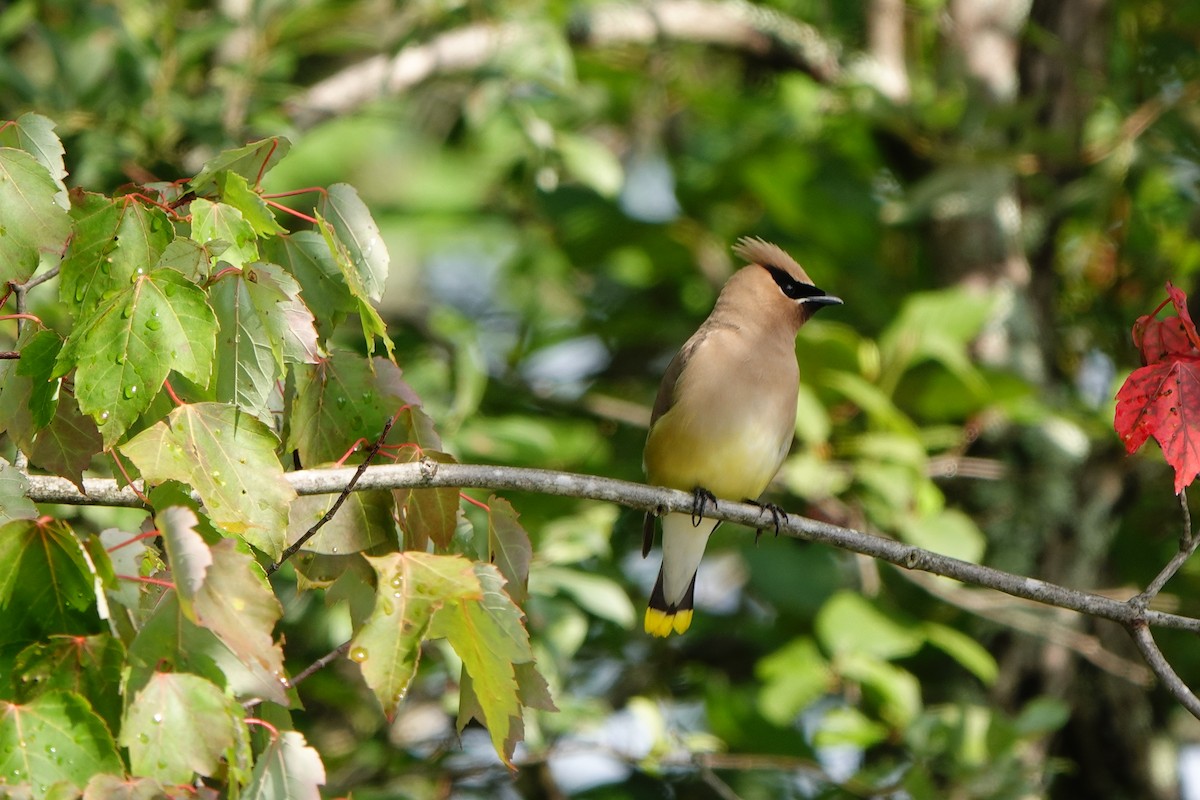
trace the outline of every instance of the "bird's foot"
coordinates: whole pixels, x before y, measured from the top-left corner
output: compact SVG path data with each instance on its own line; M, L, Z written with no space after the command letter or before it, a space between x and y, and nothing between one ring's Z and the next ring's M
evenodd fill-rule
M693 491L693 502L691 520L694 527L698 527L704 518L704 512L706 505L711 503L714 510L716 510L717 500L714 494L703 487L696 487Z
M781 520L785 523L788 521L788 515L781 507L772 503L760 503L755 500L746 498L744 502L757 507L760 509L760 513L765 512L771 515L776 538L779 536ZM756 532L755 543L757 543L763 529L757 527Z

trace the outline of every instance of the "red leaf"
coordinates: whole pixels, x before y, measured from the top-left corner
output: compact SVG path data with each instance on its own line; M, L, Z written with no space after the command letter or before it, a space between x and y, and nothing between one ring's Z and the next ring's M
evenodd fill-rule
M1200 358L1176 357L1134 370L1118 393L1115 417L1115 427L1130 454L1135 451L1152 435L1159 444L1166 460L1176 471L1175 491L1178 495L1200 473Z
M1129 452L1134 453L1152 435L1159 444L1167 461L1176 471L1175 490L1177 495L1200 474L1200 337L1188 311L1186 294L1168 281L1166 287L1169 298L1150 314L1139 318L1133 327L1133 341L1141 352L1144 366L1131 374L1118 392L1114 426ZM1174 306L1178 315L1159 321L1157 315L1169 302Z
M1186 331L1186 325L1180 317L1170 317L1165 320L1159 320L1147 315L1140 317L1134 325L1133 334L1134 343L1141 351L1143 364L1147 365L1156 363L1174 355L1200 356L1200 352L1191 344Z
M1149 365L1173 356L1200 356L1200 339L1187 307L1185 293L1168 281L1166 287L1170 300L1178 315L1160 321L1156 317L1166 304L1165 300L1152 314L1139 317L1133 328L1133 341L1142 353L1143 364Z

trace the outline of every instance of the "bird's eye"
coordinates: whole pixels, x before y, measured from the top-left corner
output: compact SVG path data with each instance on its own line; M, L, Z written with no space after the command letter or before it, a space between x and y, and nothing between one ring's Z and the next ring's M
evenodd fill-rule
M791 299L797 300L809 297L824 296L825 292L811 284L796 281L783 269L769 265L764 265L785 296Z

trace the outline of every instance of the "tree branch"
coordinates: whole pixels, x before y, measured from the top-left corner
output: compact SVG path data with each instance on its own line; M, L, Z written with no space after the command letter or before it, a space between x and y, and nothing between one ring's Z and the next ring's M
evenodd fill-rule
M1200 701L1173 669L1155 642L1148 626L1135 622L1126 626L1150 668L1176 699L1194 716L1200 719Z
M646 5L613 3L590 8L572 18L569 36L583 46L610 47L628 44L652 45L663 39L731 48L761 59L771 59L805 71L824 82L834 81L841 73L837 47L828 42L816 28L769 8L740 0L662 0ZM346 114L379 97L401 95L430 78L475 71L508 54L521 54L525 48L540 46L547 36L546 29L526 23L476 23L438 34L426 42L406 46L393 56L376 55L350 66L313 85L287 103L288 112L299 127L308 127L325 117Z
M1113 621L1128 627L1144 624L1200 633L1200 619L1145 608L1132 601L1122 601L961 560L878 536L791 514L779 525L780 534L825 544L885 561L906 569L923 571L1041 603ZM387 489L452 487L533 492L610 502L661 515L668 512L691 513L693 502L692 493L595 476L517 467L439 463L427 458L411 463L378 465L367 467L354 487L356 491ZM136 507L143 505L130 487L119 488L113 479L84 479L84 495L65 478L29 475L29 498L35 502ZM300 470L286 476L299 495L341 493L355 474L356 468ZM754 528L764 527L763 509L754 505L721 500L706 516Z
M1131 604L1145 608L1151 602L1185 562L1193 555L1200 543L1200 537L1191 530L1191 522L1190 511L1187 504L1186 488L1179 495L1183 519L1183 530L1179 544L1179 549L1159 573L1144 590L1129 601Z

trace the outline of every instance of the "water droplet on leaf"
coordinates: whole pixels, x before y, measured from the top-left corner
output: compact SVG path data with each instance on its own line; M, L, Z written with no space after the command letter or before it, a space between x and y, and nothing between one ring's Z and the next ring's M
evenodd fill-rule
M132 384L125 387L123 391L124 397L127 399L131 399L137 394L138 388L136 384Z
M360 663L364 662L369 658L367 648L360 647L356 647L350 650L349 657L354 661Z

